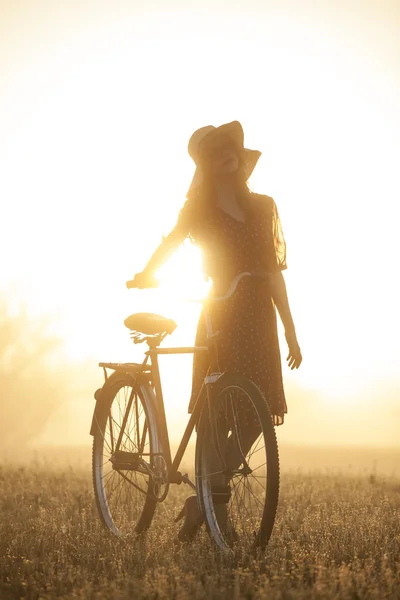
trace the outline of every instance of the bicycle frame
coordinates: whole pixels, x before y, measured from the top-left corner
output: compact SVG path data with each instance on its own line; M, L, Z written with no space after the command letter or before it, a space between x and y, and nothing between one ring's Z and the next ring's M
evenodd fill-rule
M212 385L221 375L219 368L216 338L220 332L214 333L207 304L209 299L203 302L203 311L206 329L206 346L178 347L159 348L159 346L167 334L157 335L150 339L146 338L149 348L145 353L145 358L142 364L127 363L123 364L105 363L99 363L103 368L107 379L106 368L128 372L132 372L138 381L143 377L154 387L158 423L162 438L163 456L167 466L169 482L179 484L183 481L188 483L195 489L195 485L189 480L187 475L182 475L178 470L194 428L198 421L203 405L204 399L211 401ZM172 458L167 425L158 360L158 355L166 355L195 353L207 351L210 355L210 367L195 402L193 409L174 458ZM120 452L119 449L135 393L132 389L125 413L114 452ZM226 295L212 300L223 300L230 297L236 289L238 283L243 276L252 275L252 273L245 272L237 276ZM146 464L146 468L150 471L150 466Z
M205 398L210 397L211 386L221 374L218 369L218 361L216 339L218 332L214 334L206 303L204 303L204 313L206 328L206 346L176 347L161 348L159 345L167 334L160 335L148 340L149 349L145 353L145 358L142 364L130 363L98 363L103 369L107 380L107 368L117 371L131 372L137 381L144 379L146 383L150 383L154 389L155 407L162 440L163 456L167 466L169 482L179 484L186 480L195 490L195 487L186 475L182 475L178 470L185 451L201 412ZM196 399L193 409L174 458L172 458L168 432L159 367L158 355L164 355L185 354L199 352L208 352L210 356L210 369ZM132 390L123 418L120 431L115 445L114 454L120 453L124 456L123 463L127 460L127 453L120 451L120 447L133 401L135 391Z
M182 475L178 470L185 451L201 412L203 402L201 401L204 396L204 390L206 383L203 384L197 398L192 412L174 457L172 458L165 412L163 395L159 371L158 354L179 354L209 351L209 347L178 347L176 348L160 348L150 349L146 354L151 358L152 368L152 378L155 391L156 405L157 415L163 442L164 458L166 462L170 482L180 484L182 481Z

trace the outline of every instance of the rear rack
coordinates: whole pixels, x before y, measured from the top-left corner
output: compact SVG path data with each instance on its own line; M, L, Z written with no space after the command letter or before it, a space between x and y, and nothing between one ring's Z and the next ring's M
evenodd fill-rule
M118 363L104 362L100 362L99 367L112 369L117 370L122 370L126 372L150 372L152 367L146 366L140 363Z
M108 377L107 368L119 372L126 373L137 376L140 375L143 377L146 382L151 383L150 375L151 377L151 367L143 364L135 363L122 363L100 362L99 367L103 367L104 377L107 382Z

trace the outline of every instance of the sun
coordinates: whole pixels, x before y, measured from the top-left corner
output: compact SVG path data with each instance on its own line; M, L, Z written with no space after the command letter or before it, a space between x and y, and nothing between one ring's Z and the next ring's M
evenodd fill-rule
M190 304L200 304L207 296L211 283L207 281L202 270L202 261L200 249L192 244L187 239L170 260L157 271L156 276L160 283L160 292L163 299L167 304L174 302Z

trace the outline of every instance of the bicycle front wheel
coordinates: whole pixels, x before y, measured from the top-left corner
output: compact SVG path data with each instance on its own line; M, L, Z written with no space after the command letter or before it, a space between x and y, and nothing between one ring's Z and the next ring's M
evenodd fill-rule
M101 392L100 405L96 408L94 421L92 467L94 491L99 514L104 525L116 536L123 537L133 532L140 533L149 527L158 502L155 493L155 485L150 469L154 467L155 460L160 460L161 443L155 415L150 402L132 376L121 373L114 373L108 380ZM147 471L146 464L150 467Z
M273 528L279 496L279 457L275 429L267 403L258 387L246 377L234 374L224 374L213 386L210 400L204 408L200 419L196 447L196 480L199 504L204 516L210 536L224 552L231 553L233 548L240 547L246 550L266 547Z

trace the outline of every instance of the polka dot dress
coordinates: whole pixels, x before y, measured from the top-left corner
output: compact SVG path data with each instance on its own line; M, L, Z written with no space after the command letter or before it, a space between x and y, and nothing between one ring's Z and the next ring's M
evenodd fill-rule
M228 371L239 373L248 377L259 387L269 406L275 425L282 425L287 409L282 378L282 369L278 336L276 311L268 281L252 277L243 277L231 299L222 302L210 303L210 316L214 332L220 331L217 342L219 365L221 372ZM286 256L284 240L275 203L271 197L252 194L244 223L238 220L221 209L216 208L212 216L205 225L199 244L203 251L204 269L213 281L211 294L222 295L227 292L232 281L239 272L248 271L268 273L286 268ZM209 359L207 353L196 353L194 357L192 391L189 407L191 411L209 367ZM195 345L205 345L206 335L204 317L202 312L198 323Z

